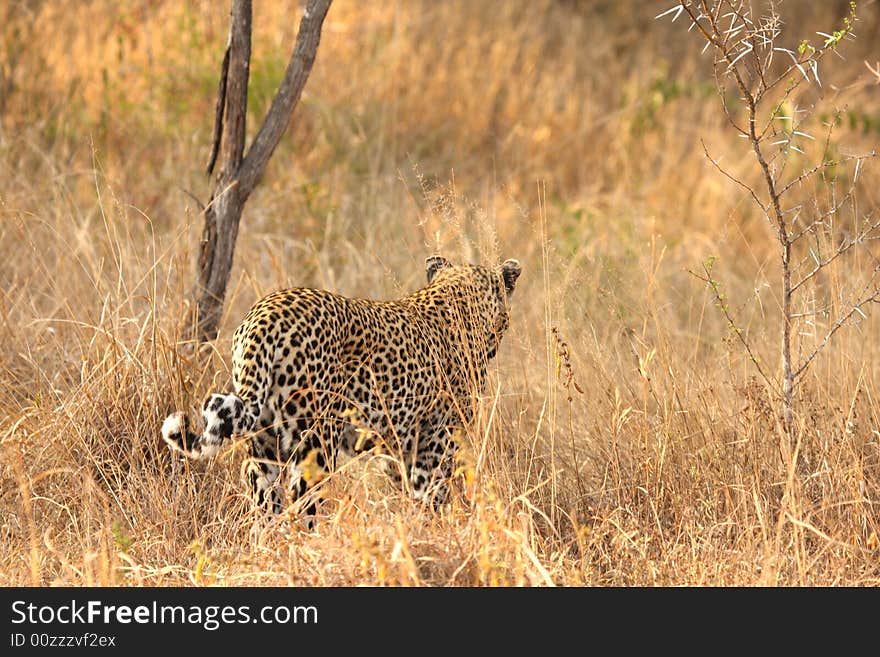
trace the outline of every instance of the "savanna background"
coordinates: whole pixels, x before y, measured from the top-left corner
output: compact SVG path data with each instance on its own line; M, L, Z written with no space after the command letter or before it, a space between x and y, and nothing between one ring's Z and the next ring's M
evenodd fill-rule
M880 422L877 405L880 359L876 313L856 316L817 357L797 392L792 436L780 427L777 399L735 337L744 330L771 373L779 360L778 246L750 196L709 163L699 140L740 179L757 185L761 172L723 114L703 39L682 20L653 19L674 2L558 0L458 1L335 1L327 17L316 63L292 122L244 212L220 337L194 350L184 339L202 223L197 200L208 201L212 182L203 172L210 148L217 78L228 29L227 2L12 0L0 11L0 585L877 585L880 581ZM281 286L320 286L347 295L392 299L422 286L424 257L439 252L454 260L493 263L515 256L524 266L512 304L512 320L482 399L478 420L462 439L454 499L437 513L412 502L373 473L367 458L353 461L323 483L325 505L313 530L291 517L258 523L249 511L239 467L246 450L239 445L207 464L182 464L160 443L159 426L169 411L197 407L208 391L229 387L231 332L256 298ZM861 0L854 34L821 64L822 81L795 96L818 135L836 125L827 147L841 154L870 152L880 142L880 86L866 65L879 59L880 4ZM252 138L287 64L299 23L298 1L255 2L248 124ZM787 48L840 27L848 2L778 2ZM878 212L879 168L865 160L857 179L851 162L805 191L822 208L854 180L858 215ZM828 294L876 265L871 246L822 277ZM835 318L819 312L795 336L797 353L810 353ZM699 274L709 261L738 324L731 328ZM800 167L822 159L823 140L806 143Z

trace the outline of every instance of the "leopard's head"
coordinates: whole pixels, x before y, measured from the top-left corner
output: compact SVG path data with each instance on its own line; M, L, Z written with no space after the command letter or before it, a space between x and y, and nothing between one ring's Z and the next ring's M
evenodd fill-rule
M521 272L521 265L516 259L508 259L495 268L478 265L455 265L441 256L432 256L426 259L426 272L429 288L434 288L449 306L450 312L448 319L459 331L460 336L474 349L488 358L494 357L501 339L509 326L509 314L510 300Z

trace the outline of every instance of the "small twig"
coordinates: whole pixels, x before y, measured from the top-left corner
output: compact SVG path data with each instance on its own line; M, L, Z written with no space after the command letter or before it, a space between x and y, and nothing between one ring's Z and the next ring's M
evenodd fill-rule
M830 310L827 306L822 309L797 313L793 313L791 316L792 319L798 319L825 314Z
M777 395L780 394L777 384L773 382L762 366L758 358L754 353L749 342L746 338L743 330L739 328L731 315L728 307L721 294L717 282L711 277L711 272L705 263L702 264L705 275L704 277L690 270L687 271L693 276L707 284L712 293L717 306L721 311L729 326L745 349L751 361L756 367L760 375L767 384Z
M876 157L876 152L872 152L865 155L844 156L837 160L824 162L815 166L798 176L782 188L779 192L780 196L784 194L794 186L825 168L836 166L852 161L859 161Z
M203 213L206 209L206 205L201 202L193 193L186 189L182 187L178 187L180 190L182 192L188 196L195 202L199 209L199 213Z
M756 194L752 187L738 179L720 166L719 162L710 155L706 144L701 137L700 142L706 156L713 165L726 177L750 193L753 199L769 219L770 215L769 214L768 209Z
M865 313L860 309L870 303L880 303L880 290L876 290L871 294L864 298L852 306L845 314L841 315L819 344L795 371L794 378L799 379L804 373L808 367L818 354L827 344L835 333L841 328L857 313L865 317ZM873 277L865 287L870 287L875 277Z
M727 104L723 91L724 85L719 75L719 70L717 66L714 69L715 86L721 105L729 124L741 135L745 137L748 136L748 132L737 123Z
M799 232L793 235L790 239L791 243L794 244L806 235L812 233L817 226L824 224L824 218L817 218L812 221Z
M877 220L864 230L855 238L842 243L833 254L827 258L818 262L814 268L799 281L792 286L791 291L793 293L841 256L845 254L855 246L863 243L870 237L872 233L880 228L880 220Z

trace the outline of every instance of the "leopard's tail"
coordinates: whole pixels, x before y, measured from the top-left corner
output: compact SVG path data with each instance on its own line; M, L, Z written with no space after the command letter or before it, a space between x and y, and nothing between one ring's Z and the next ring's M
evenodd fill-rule
M170 415L164 420L161 430L162 437L172 450L181 452L191 459L202 460L214 456L233 435L242 435L252 430L256 423L256 418L242 398L234 394L218 394L214 393L205 401L202 414L205 430L200 434L191 431L189 419L185 413L177 412Z
M253 307L233 335L232 344L232 376L234 393L224 394L211 394L204 403L202 411L203 429L201 433L193 432L187 414L180 412L171 414L164 420L161 431L162 437L172 450L181 452L190 458L200 460L214 456L232 436L242 436L254 430L264 409L269 389L275 345L279 343L277 335L267 335L267 331L276 327L267 327L262 317L266 311L261 305L263 301Z

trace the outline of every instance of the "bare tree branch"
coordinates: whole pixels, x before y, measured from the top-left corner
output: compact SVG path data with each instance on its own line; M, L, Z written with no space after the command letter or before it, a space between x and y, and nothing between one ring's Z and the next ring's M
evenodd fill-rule
M871 234L880 229L880 219L866 227L856 238L844 241L834 252L831 256L819 261L812 270L805 275L802 279L792 286L791 291L794 292L817 275L824 269L840 257L849 251L854 247L874 238Z
M858 161L872 158L876 156L875 152L865 155L844 156L838 160L823 162L802 173L783 187L780 191L780 195L784 194L792 188L823 169L840 165L852 161Z
M752 198L769 219L770 217L768 209L757 195L752 187L738 179L721 167L718 161L713 158L709 153L706 145L702 138L700 141L706 156L713 165L727 178L741 187L748 191Z
M794 374L795 379L799 379L804 374L811 363L827 344L835 333L847 323L854 315L858 314L864 317L865 315L861 308L871 303L876 303L880 302L880 290L876 290L869 295L863 298L851 306L848 311L840 316L828 332L820 343L802 363L797 369ZM875 279L875 275L864 289L871 287Z
M760 375L765 382L775 394L779 394L779 390L778 386L765 371L760 361L752 349L750 344L746 337L744 332L736 323L730 312L730 310L722 295L717 282L711 277L711 272L705 263L703 264L704 276L697 274L690 270L688 270L690 274L707 284L711 290L717 306L721 311L731 330L735 335L746 351L752 363L754 364Z
M313 65L320 39L322 25L332 0L311 0L305 9L301 21L295 48L278 91L241 167L240 180L240 193L243 199L247 198L262 175L268 162L287 126L294 108L298 102Z

